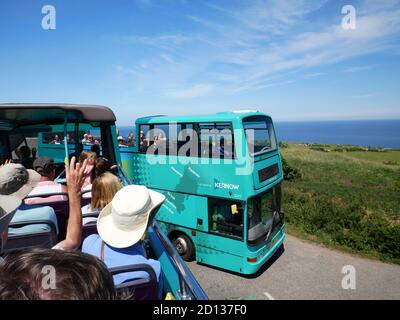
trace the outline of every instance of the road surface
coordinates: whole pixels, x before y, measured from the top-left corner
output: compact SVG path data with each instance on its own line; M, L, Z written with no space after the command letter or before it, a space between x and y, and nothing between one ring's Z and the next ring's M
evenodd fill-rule
M210 299L264 299L268 300L281 299L400 299L400 266L362 258L326 248L288 235L285 241L285 248L277 254L278 258L271 264L266 266L258 276L248 278L193 262L187 264L198 280ZM342 273L342 268L348 265L353 266L355 271L355 289L342 289L342 281L346 274ZM347 285L354 285L352 281L344 281Z

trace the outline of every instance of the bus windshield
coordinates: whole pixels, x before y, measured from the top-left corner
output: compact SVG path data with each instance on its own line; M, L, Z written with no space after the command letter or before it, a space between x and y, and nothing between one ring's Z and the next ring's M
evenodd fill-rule
M280 210L279 205L280 207L280 191L278 186L263 193L257 196L250 199L248 203L248 243L258 243L260 239L268 235L268 233L271 235L274 228L275 221L274 212L279 212ZM267 242L270 239L266 239Z
M276 142L274 130L271 119L267 117L263 116L253 116L255 117L250 117L243 120L243 124L245 132L247 143L249 150L249 154L253 155L264 152L267 152L276 149Z

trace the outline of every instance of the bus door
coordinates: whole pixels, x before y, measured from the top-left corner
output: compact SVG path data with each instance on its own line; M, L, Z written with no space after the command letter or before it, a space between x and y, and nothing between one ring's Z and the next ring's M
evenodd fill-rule
M233 201L229 199L223 199L208 197L208 216L209 232L199 234L197 250L197 256L196 260L200 262L235 271L242 272L243 256L245 246L244 239L244 202L240 201Z

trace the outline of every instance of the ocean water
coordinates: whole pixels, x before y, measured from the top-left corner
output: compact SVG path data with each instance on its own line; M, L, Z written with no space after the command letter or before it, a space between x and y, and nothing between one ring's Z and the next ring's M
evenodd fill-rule
M275 122L275 129L277 134L278 140L282 141L299 142L313 142L327 144L345 144L363 146L390 148L400 149L400 120L362 120L358 121L338 121L304 122Z
M344 144L387 148L400 149L400 120L360 120L356 121L330 121L308 122L274 122L277 137L279 141L298 142L310 142L328 144ZM134 131L134 127L127 127L119 126L120 134L126 137L130 131Z

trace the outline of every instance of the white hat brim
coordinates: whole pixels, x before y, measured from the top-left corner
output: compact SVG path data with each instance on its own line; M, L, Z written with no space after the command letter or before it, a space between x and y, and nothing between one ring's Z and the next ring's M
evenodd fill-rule
M146 213L146 222L140 225L133 225L132 230L126 231L127 230L122 230L115 225L112 218L112 203L109 203L100 213L97 222L97 229L100 236L104 242L113 247L118 248L126 248L131 246L137 243L141 239L147 228L149 218L150 214L155 208L159 207L164 200L165 200L165 196L159 193L148 189L152 203L152 205Z
M7 230L9 224L12 219L13 218L16 211L21 204L21 199L18 198L14 196L10 196L0 195L0 207L5 211L4 215L0 217L0 233L1 233Z
M28 175L29 175L28 182L22 187L17 191L11 194L10 195L10 196L14 196L22 200L32 191L40 180L41 179L41 175L35 171L31 169L27 169Z

